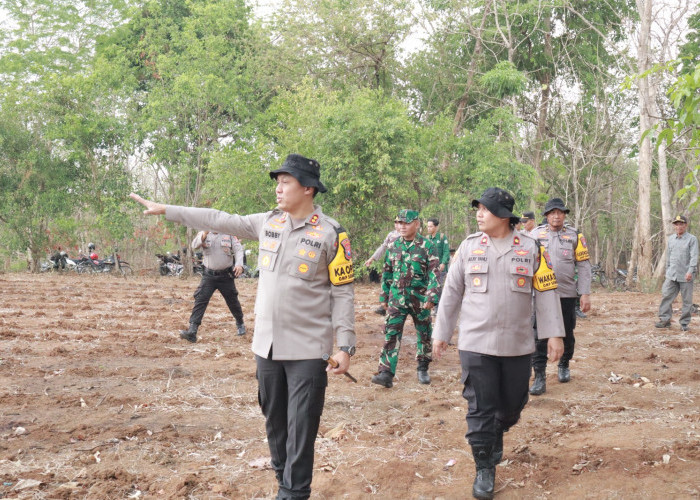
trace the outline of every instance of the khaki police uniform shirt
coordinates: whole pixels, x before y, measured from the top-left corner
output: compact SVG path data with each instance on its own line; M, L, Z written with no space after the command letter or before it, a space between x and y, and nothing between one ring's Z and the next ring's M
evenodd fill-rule
M195 237L192 242L191 247L195 251L202 248L203 260L203 264L205 268L217 271L228 269L235 265L243 266L243 248L237 237L231 235L211 232L208 233L203 246L202 237L205 231L200 231Z
M697 270L698 252L698 239L693 235L686 232L680 238L675 234L668 237L668 242L665 277L670 280L680 282L686 282L685 275L689 273L695 275Z
M432 338L448 343L458 322L459 333L458 346L459 350L497 356L517 356L530 354L536 349L532 325L533 302L536 311L540 338L565 337L560 302L556 292L556 280L537 242L531 237L515 232L510 234L511 244L502 255L486 234L480 232L471 235L461 243L454 257L445 282Z
M191 227L235 235L242 239L259 240L258 266L260 273L255 308L255 328L251 350L256 354L267 359L272 347L273 360L296 360L321 358L324 353L331 354L333 347L333 333L338 346L355 346L354 319L354 292L350 242L345 232L336 221L322 213L320 206L314 206L314 212L303 221L294 222L286 213L278 209L269 212L242 216L209 209L166 206L166 219L184 224Z
M539 241L547 250L551 259L558 285L557 292L560 297L567 298L574 298L580 295L590 294L592 273L586 241L582 234L577 232L574 228L565 225L560 231L552 231L547 223L536 228L529 234ZM538 319L538 331L539 329L539 317Z

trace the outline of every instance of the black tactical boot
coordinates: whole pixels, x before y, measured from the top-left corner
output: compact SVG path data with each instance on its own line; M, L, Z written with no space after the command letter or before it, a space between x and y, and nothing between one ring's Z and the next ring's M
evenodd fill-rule
M381 385L387 388L391 388L393 385L393 377L394 377L392 373L388 371L381 371L372 377L371 382L376 384Z
M417 375L419 383L424 384L431 384L431 378L428 372L429 361L422 361L418 363L417 371Z
M474 498L479 499L485 499L489 500L493 498L494 494L495 472L495 466L492 465L492 453L493 449L492 445L477 445L475 444L471 446L476 468L476 475L474 480L472 493Z
M190 323L189 329L180 331L180 337L192 343L196 343L197 341L196 335L198 330L198 324Z
M570 381L570 371L568 365L561 365L561 363L558 367L558 378L559 382L564 383L566 383Z
M546 369L535 369L535 378L532 385L529 390L530 395L540 395L546 392Z
M242 336L246 334L246 329L244 323L239 323L241 324L237 324L237 335Z

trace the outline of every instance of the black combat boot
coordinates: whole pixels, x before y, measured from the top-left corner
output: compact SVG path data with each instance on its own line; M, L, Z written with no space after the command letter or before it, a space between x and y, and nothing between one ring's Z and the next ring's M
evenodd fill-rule
M393 385L393 379L394 375L388 371L381 371L372 377L371 382L376 384L381 385L387 388L391 388Z
M492 499L494 495L495 471L495 467L492 463L492 457L493 445L474 444L471 446L476 468L476 475L474 480L472 493L474 498L479 499Z
M190 323L189 329L180 331L180 337L192 343L197 343L197 337L196 337L198 329L198 325L194 323Z
M570 372L568 364L567 365L559 364L558 369L558 378L559 382L564 383L566 383L570 381Z
M417 376L419 383L424 384L431 384L431 378L428 372L428 368L431 361L419 361L417 369Z
M532 385L529 390L530 395L540 395L546 392L546 367L541 369L535 369L535 377Z
M246 334L246 328L243 322L239 323L241 324L237 324L237 334L238 336L242 336Z

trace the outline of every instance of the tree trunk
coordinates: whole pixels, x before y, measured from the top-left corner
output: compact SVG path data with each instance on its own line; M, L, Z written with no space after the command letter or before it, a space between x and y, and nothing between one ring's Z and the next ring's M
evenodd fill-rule
M641 283L650 281L652 250L650 224L650 196L652 161L652 150L650 136L648 135L641 141L639 156L638 191L638 208L637 212L635 244L633 248L633 258L629 264L636 260L638 277ZM640 17L640 27L638 51L638 73L643 75L649 68L649 50L651 15L651 0L637 0ZM643 76L638 79L638 100L640 115L640 135L651 128L652 124L650 113L650 81L648 76ZM634 268L630 268L627 278L627 284L630 288L633 283Z
M548 107L551 94L551 76L549 68L546 68L540 78L541 92L537 126L537 131L533 161L533 167L539 176L541 173L541 168L542 154L546 129L546 122L548 114ZM553 57L551 39L551 18L548 13L544 19L545 35L545 55L550 63Z
M669 234L673 234L671 220L673 216L671 205L671 190L668 175L665 140L659 144L658 151L658 170L662 218L662 237L663 251L654 271L654 277L658 279L665 273L665 257Z
M475 39L475 45L474 52L471 59L467 75L467 80L464 91L457 104L457 108L453 123L453 135L459 135L464 125L466 108L469 102L471 92L480 58L483 48L482 35L488 18L490 14L490 4L485 4L484 9L483 16L479 27L477 31L474 35Z

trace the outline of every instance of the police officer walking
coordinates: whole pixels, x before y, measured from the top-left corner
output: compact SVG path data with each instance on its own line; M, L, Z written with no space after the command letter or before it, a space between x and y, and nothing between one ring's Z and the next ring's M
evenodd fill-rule
M238 336L246 334L243 314L234 280L243 273L243 249L241 243L235 236L206 231L200 231L193 240L191 246L194 251L202 249L204 267L200 283L194 294L195 301L189 322L189 329L180 331L180 337L194 343L198 340L196 336L204 314L214 291L219 290L236 321Z
M215 210L165 205L146 200L132 193L130 197L146 206L145 214L165 214L167 220L179 222L187 226L234 235L243 239L259 240L259 279L255 310L256 318L252 347L256 359L259 403L266 420L266 430L272 465L278 480L278 499L305 498L310 497L314 457L314 447L324 403L328 371L335 374L347 373L355 348L353 272L350 241L344 229L313 203L315 194L327 191L320 179L320 167L317 161L293 154L288 156L280 168L268 173L276 182L277 208L268 212L242 216L229 214ZM339 365L333 369L321 357L332 352L334 334L339 350L332 357Z
M433 343L434 358L439 359L446 350L459 319L458 349L462 368L462 395L468 402L467 422L468 430L466 436L472 449L476 470L472 493L478 499L493 499L496 465L501 461L503 453L503 434L516 424L527 401L531 353L536 349L530 322L534 304L540 323L540 336L547 345L546 353L551 361L557 361L563 352L563 331L560 305L556 293L557 281L547 259L546 252L533 238L514 229L520 218L512 214L514 199L507 191L494 187L486 190L480 198L472 201L472 207L477 208L477 221L480 232L469 235L460 245L454 256L445 284L436 321Z
M659 310L659 321L655 324L656 328L670 328L672 313L672 304L679 292L682 298L682 308L679 320L682 331L687 331L690 324L693 301L693 278L697 272L698 250L698 241L695 236L687 232L688 219L683 215L677 215L672 222L676 234L668 238L666 257L666 268L665 279L662 289L662 299Z
M575 343L574 332L576 324L576 303L580 295L580 308L583 313L590 311L591 267L586 240L582 234L570 226L565 225L566 215L570 212L561 198L552 198L546 202L543 214L548 222L537 227L530 233L548 251L558 284L557 294L560 298L564 329L566 334L564 341L564 352L558 364L558 379L562 384L570 381L569 363L573 356ZM536 331L538 338L532 362L535 378L529 394L540 395L546 391L547 340L540 340L540 332L539 318L536 318Z
M406 319L410 315L413 319L416 330L417 340L416 353L418 381L422 384L429 384L431 380L428 372L428 368L432 358L431 353L432 324L430 310L438 301L438 286L436 273L439 263L430 241L418 234L419 214L416 210L403 209L397 214L400 237L387 249L383 270L381 302L385 304L387 311L385 322L385 343L381 352L378 373L372 377L371 382L388 388L392 387L397 365L401 340Z

